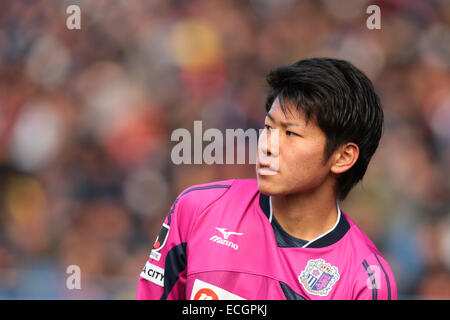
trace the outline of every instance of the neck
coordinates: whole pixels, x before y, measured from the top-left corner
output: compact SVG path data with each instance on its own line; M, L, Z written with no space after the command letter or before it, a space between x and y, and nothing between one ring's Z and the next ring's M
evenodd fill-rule
M284 230L294 237L308 241L312 240L333 228L337 221L338 214L334 192L325 192L322 190L316 190L309 193L271 196L273 214Z

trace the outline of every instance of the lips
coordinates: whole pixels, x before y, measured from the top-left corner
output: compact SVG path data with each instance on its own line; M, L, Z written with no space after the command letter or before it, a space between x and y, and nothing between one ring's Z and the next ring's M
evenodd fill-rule
M257 171L258 174L262 176L267 176L279 174L277 173L279 172L274 170L270 168L265 167L267 168L259 168Z
M258 163L257 172L260 175L265 176L269 176L278 174L279 171L274 168L270 167L270 164Z

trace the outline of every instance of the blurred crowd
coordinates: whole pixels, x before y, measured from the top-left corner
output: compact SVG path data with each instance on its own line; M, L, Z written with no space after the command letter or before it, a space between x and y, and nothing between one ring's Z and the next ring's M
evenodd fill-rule
M0 299L73 299L133 299L138 279L165 215L179 192L191 185L232 178L255 178L254 165L174 165L171 160L171 133L178 128L193 129L193 120L203 120L203 128L262 128L265 113L264 104L267 87L264 77L273 68L308 57L325 56L346 59L364 71L372 80L380 96L385 112L384 136L363 180L341 205L375 243L390 264L396 278L401 299L450 299L450 1L395 0L381 1L298 0L190 1L170 0L108 1L1 0L0 5ZM68 30L66 7L75 3L81 8L81 30ZM70 290L66 288L67 267L75 264L81 269L81 290ZM375 3L381 8L381 29L368 30L366 7Z

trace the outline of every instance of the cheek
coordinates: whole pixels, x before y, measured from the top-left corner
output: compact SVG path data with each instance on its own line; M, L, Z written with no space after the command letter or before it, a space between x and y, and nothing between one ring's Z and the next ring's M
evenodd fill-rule
M280 169L287 174L287 178L297 180L315 180L315 178L322 180L323 176L327 174L327 169L323 162L323 154L322 149L315 146L305 146L305 148L290 148L291 152L289 152L289 149L280 156Z

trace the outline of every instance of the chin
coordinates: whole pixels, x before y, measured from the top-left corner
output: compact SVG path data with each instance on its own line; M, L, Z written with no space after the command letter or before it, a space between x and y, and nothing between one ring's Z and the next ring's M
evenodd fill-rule
M280 184L273 181L266 181L270 179L264 178L259 178L258 176L257 180L258 186L258 190L262 193L266 195L272 196L279 195L287 194L286 190L283 190L283 188Z

